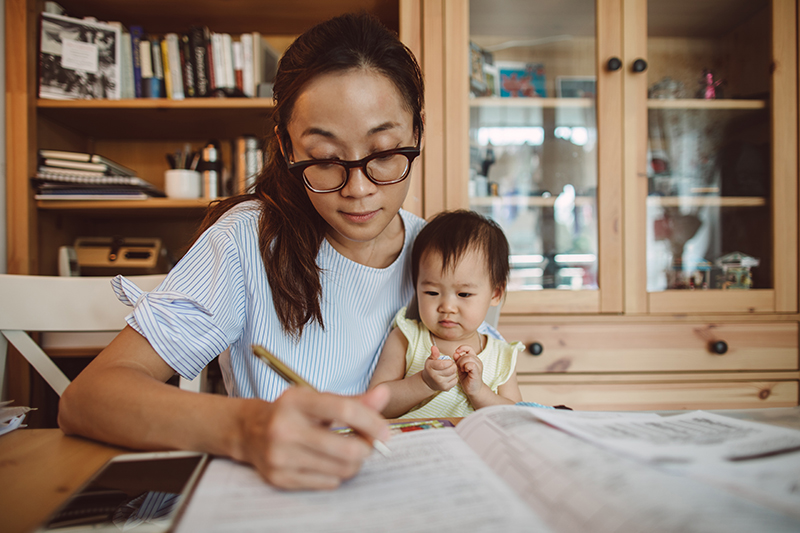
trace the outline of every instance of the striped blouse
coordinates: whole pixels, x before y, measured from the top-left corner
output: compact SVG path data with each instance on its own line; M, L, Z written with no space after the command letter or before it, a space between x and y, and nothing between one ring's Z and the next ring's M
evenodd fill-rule
M250 344L260 344L278 356L318 390L348 395L364 393L396 312L411 300L413 293L410 270L412 243L425 221L408 212L400 210L406 237L401 254L388 268L376 269L351 261L340 254L324 239L316 260L321 269L323 329L316 321L307 323L299 340L284 333L272 303L271 292L258 246L258 225L261 209L259 202L251 201L236 205L203 234L155 291L145 293L120 275L112 282L119 299L135 309L127 318L127 323L145 337L164 360L184 378L193 379L210 361L230 347L230 352L219 358L227 393L236 397L258 397L272 402L288 385L251 352Z

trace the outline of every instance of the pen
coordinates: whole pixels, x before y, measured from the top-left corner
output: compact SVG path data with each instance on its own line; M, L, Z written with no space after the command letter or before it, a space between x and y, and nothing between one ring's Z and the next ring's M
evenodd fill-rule
M317 390L302 378L270 352L259 345L251 345L252 349L254 353L284 380L293 385L313 390ZM391 450L384 443L377 439L372 441L373 448L386 457L391 456Z

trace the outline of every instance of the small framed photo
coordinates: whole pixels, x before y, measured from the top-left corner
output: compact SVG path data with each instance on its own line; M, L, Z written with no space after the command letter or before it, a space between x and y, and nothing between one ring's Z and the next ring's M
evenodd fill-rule
M492 53L482 48L473 42L470 42L470 89L473 96L479 97L492 96L496 95L496 70Z
M592 76L559 76L556 80L557 96L561 98L596 98L596 78Z
M504 97L546 97L544 64L539 63L509 62L501 62L496 62L499 96Z

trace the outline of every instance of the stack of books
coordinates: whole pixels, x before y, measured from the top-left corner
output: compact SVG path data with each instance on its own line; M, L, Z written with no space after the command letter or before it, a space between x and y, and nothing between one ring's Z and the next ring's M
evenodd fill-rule
M39 97L51 99L97 99L164 98L179 100L186 98L212 96L271 97L279 54L258 31L235 34L215 32L204 26L192 26L184 33L149 34L143 26L133 25L127 27L116 21L105 22L69 17L61 7L56 13L42 13L39 55ZM76 47L94 47L97 64L90 69L74 60Z
M146 199L152 197L165 197L165 193L146 181L138 177L134 171L101 155L76 152L49 150L39 150L39 164L37 174L31 180L36 192L35 199L40 200L74 200L95 199L100 200L123 199Z

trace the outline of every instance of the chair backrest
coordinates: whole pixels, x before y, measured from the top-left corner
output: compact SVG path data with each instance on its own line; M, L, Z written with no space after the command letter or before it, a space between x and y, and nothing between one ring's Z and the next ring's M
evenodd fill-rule
M117 299L110 283L111 277L81 277L35 276L0 274L0 333L12 343L60 396L70 382L55 364L25 332L56 332L119 331L125 327L125 318L132 310ZM164 278L164 274L141 276L129 276L131 280L143 290L153 290ZM5 365L5 342L0 348L0 389L2 389Z

